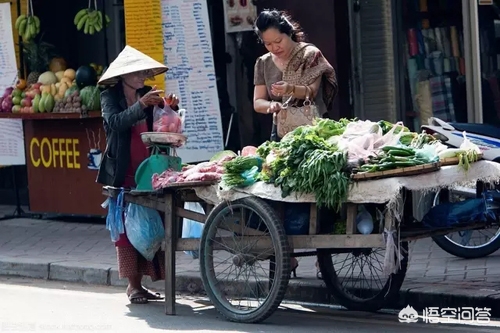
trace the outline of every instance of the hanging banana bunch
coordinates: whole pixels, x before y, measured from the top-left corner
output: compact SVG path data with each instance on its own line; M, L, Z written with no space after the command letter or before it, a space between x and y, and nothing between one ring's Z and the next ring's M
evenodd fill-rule
M111 20L108 15L103 15L103 13L97 9L97 0L94 0L92 9L92 0L89 0L88 7L80 10L74 17L74 23L78 31L82 31L86 34L92 35L99 32L104 28L108 26Z
M16 20L15 24L15 28L20 36L21 36L24 42L28 42L37 36L40 32L40 21L38 17L34 15L32 0L27 0L27 13L19 16Z

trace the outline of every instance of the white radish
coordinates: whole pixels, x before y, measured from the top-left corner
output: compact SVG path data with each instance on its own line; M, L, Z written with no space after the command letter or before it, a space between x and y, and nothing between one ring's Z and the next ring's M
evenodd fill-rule
M460 154L466 153L463 149L451 148L450 148L440 152L438 155L440 159L444 159L449 158L456 157Z

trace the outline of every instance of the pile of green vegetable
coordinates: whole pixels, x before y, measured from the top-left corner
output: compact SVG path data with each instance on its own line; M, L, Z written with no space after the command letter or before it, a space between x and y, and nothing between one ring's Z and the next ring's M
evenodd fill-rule
M257 153L265 162L252 182L242 170L253 170L252 176L255 176L255 168L259 168L251 158L240 156L225 164L225 174L222 182L227 186L245 186L256 181L263 181L281 188L283 198L294 192L315 194L318 206L325 206L330 208L339 209L342 203L346 199L350 180L350 173L345 170L347 163L347 153L339 150L335 144L330 143L326 140L333 136L342 135L350 120L344 119L337 121L326 119L319 119L313 126L302 126L289 133L279 142L267 142L258 147Z
M257 156L238 156L224 164L224 174L221 182L228 188L249 186L259 181L272 184L281 189L283 198L294 192L310 194L314 194L318 205L338 210L346 199L350 183L352 165L348 165L348 152L339 148L338 143L345 147L345 139L339 141L350 123L358 120L342 119L338 121L327 119L318 119L312 126L301 126L284 136L280 142L267 141L256 149ZM439 142L431 134L412 132L406 127L385 121L374 123L370 132L388 134L392 129L395 134L401 134L399 144L395 146L384 146L372 156L356 162L355 172L374 172L414 166L437 162L440 159L432 145ZM469 157L467 161L476 159L464 153L463 164L467 163L464 157Z
M249 186L255 183L258 179L258 174L262 169L263 161L260 157L254 156L238 156L233 159L229 161L224 164L224 173L222 177L222 181L225 186L230 188L235 187L244 187Z
M436 162L439 160L438 156L429 156L423 152L414 149L409 147L399 146L384 146L381 153L376 156L370 157L367 163L360 163L359 172L374 172L390 170L398 168L403 168L432 163Z

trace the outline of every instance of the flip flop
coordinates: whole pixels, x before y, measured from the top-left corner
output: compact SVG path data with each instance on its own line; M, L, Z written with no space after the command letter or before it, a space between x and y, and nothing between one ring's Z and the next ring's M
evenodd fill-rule
M138 290L134 290L129 294L127 294L128 298L132 305L133 304L147 304L148 302L148 298L143 291Z
M160 293L154 293L144 288L142 289L144 289L142 293L148 300L162 300L165 298L163 297L162 297Z

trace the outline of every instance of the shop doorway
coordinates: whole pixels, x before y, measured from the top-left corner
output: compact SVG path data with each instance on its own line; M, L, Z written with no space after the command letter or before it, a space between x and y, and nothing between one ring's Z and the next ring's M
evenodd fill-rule
M397 41L395 51L397 61L396 82L401 93L397 102L400 118L414 130L418 130L421 124L426 124L430 117L437 117L445 121L458 122L500 124L500 94L498 78L499 61L500 19L499 1L449 1L427 0L417 1L406 0L393 2L394 23Z

